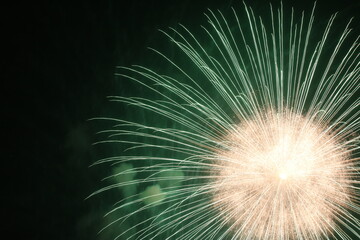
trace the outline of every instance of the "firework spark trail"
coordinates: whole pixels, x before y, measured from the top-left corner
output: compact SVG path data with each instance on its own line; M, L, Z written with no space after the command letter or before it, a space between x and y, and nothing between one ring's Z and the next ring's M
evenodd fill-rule
M216 14L210 11L207 15L210 27L204 29L218 56L212 51L208 51L194 35L184 27L180 30L172 29L172 34L164 32L189 60L197 71L195 75L159 51L152 49L168 62L182 79L159 74L145 67L137 66L130 68L122 67L119 75L130 79L151 90L160 100L142 98L114 96L111 100L131 105L170 120L179 127L168 127L150 126L137 122L107 118L102 118L116 123L113 129L102 131L110 137L100 143L114 143L130 146L127 151L134 154L105 158L95 164L112 163L123 167L109 178L123 179L94 193L131 186L135 188L144 183L151 186L142 192L124 197L107 215L120 214L103 229L134 221L126 230L120 230L117 239L317 239L327 238L342 239L360 238L359 176L358 159L355 154L359 149L359 82L360 74L358 37L350 45L347 39L352 30L347 25L328 56L324 53L336 14L331 17L319 41L315 43L310 41L314 17L314 7L308 20L303 13L299 22L295 21L293 11L288 21L281 7L276 13L270 7L270 26L245 5L245 13L249 22L242 23L234 9L236 27L231 27L221 13Z

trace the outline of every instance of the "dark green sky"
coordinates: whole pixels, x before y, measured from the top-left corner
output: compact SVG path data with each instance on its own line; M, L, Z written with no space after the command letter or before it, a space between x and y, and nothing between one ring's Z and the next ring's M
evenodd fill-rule
M2 204L3 228L2 236L9 232L11 240L21 237L25 239L95 239L96 228L86 228L97 223L94 219L100 216L93 213L101 210L102 199L97 198L84 201L84 198L99 187L99 181L107 169L88 169L89 165L98 158L98 154L90 145L94 140L94 132L98 129L86 120L92 117L106 114L112 111L107 104L106 96L114 94L123 94L136 89L127 89L125 85L115 81L114 74L116 65L128 66L132 64L148 62L146 46L161 47L164 38L157 30L181 23L190 28L207 23L203 14L207 8L228 11L230 6L242 7L241 1L196 1L192 0L170 1L117 1L105 0L95 3L82 0L69 3L62 1L45 1L37 3L30 1L24 4L16 3L2 10L3 36L6 42L2 47L7 54L3 58L5 73L1 81L3 142L2 173L5 191L2 190L1 198L6 202ZM339 23L352 16L356 17L355 22L359 22L360 5L358 0L345 0L339 1L319 0L315 16L324 23L334 11L339 11ZM313 1L284 1L286 9L292 5L298 10L311 10ZM268 1L245 1L259 13L268 9ZM122 115L120 108L116 114Z

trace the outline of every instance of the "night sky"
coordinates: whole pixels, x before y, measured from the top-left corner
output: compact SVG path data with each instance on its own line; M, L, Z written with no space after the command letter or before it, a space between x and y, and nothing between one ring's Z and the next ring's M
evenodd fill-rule
M196 1L192 0L170 1L118 1L104 0L96 2L82 0L69 3L62 1L47 1L36 3L32 1L22 4L16 2L2 9L3 54L3 76L1 80L2 114L1 120L2 132L2 178L1 205L3 221L1 235L10 234L10 239L97 239L96 233L100 228L96 225L101 219L103 210L108 209L100 196L84 200L90 194L99 188L101 178L107 175L107 170L101 167L87 167L101 156L100 149L94 148L91 144L96 141L95 133L102 129L98 124L87 120L93 117L113 115L122 116L122 110L109 106L106 96L130 94L136 91L114 77L116 65L127 66L152 62L147 47L163 48L163 44L168 44L164 36L158 30L177 26L178 22L196 31L200 29L198 26L207 24L203 14L209 8L215 10L229 11L230 7L242 8L242 1ZM339 1L319 0L315 15L320 22L328 19L332 13L339 11L339 21L341 28L351 16L356 17L352 26L357 28L359 21L360 6L358 0L345 0ZM297 11L303 10L311 11L312 1L297 1L284 1L287 7L293 5ZM259 13L268 10L268 1L245 1ZM273 1L277 7L278 1Z

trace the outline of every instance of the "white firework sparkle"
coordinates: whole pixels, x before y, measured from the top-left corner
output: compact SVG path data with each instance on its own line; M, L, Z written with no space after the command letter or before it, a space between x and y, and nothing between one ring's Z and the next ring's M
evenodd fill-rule
M294 12L286 16L281 7L277 12L270 8L270 19L264 21L245 5L246 23L239 20L234 9L235 27L231 27L220 12L216 14L210 11L207 15L210 27L204 28L208 40L214 46L210 52L200 41L183 26L181 31L173 29L172 35L165 33L194 66L192 71L158 51L154 50L174 68L173 76L162 75L144 67L121 68L120 74L151 90L158 100L136 97L115 96L110 99L147 110L149 118L168 119L173 123L170 127L144 124L139 121L105 118L116 123L114 128L103 132L109 134L109 139L101 142L130 146L126 152L131 154L102 159L96 163L114 163L115 172L112 176L117 182L94 193L115 189L123 190L122 198L108 215L114 216L105 229L118 228L116 239L342 239L359 238L359 170L357 154L359 147L359 82L360 74L358 37L350 43L347 38L351 31L348 24L335 42L329 38L335 15L331 17L320 37L314 42L313 34L314 8L309 18L302 14L299 21L295 21Z

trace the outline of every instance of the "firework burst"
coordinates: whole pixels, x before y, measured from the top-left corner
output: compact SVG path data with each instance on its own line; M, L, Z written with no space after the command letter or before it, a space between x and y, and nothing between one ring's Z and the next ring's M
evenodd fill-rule
M111 163L114 173L109 177L114 183L93 194L116 189L122 192L120 200L107 215L110 220L104 229L119 229L115 239L323 239L344 239L359 238L359 172L357 153L359 146L359 82L360 74L358 37L352 42L347 41L351 30L347 25L335 42L329 39L335 15L331 17L317 41L313 35L314 8L309 17L302 14L299 21L295 21L294 13L285 16L282 7L276 12L270 7L270 18L265 21L255 15L251 8L244 6L247 23L239 20L238 15L234 10L234 24L230 25L222 14L209 11L207 15L209 26L204 31L212 47L207 49L202 42L183 26L181 30L172 29L172 34L165 33L187 59L185 66L154 49L172 68L173 75L162 75L142 66L122 67L119 76L125 77L150 90L159 99L115 96L110 99L145 111L149 119L158 119L151 124L145 124L138 121L104 118L115 123L114 128L102 132L110 136L100 143L113 143L127 148L127 155L115 156L100 160L96 164ZM170 120L171 124L161 124L162 119ZM189 63L194 67L189 72Z

